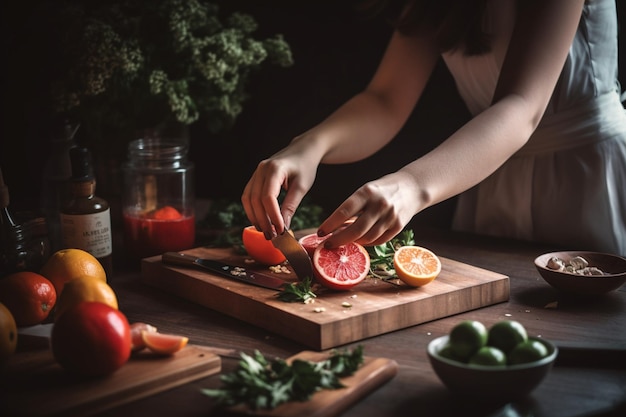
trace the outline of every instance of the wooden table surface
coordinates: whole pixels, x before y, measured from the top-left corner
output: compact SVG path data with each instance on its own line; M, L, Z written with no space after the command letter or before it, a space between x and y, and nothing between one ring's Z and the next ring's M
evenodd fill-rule
M491 409L469 407L453 397L433 372L426 355L426 346L431 340L448 332L455 324L464 319L477 319L488 325L503 319L514 319L524 324L530 334L552 340L603 345L626 344L626 286L605 296L589 300L565 297L544 282L535 269L533 261L536 256L553 249L524 243L434 230L415 230L416 243L429 248L439 255L504 274L510 276L511 294L509 301L360 341L348 346L363 345L367 356L392 358L398 362L399 370L394 378L345 412L343 416L423 416L490 415ZM115 274L110 281L119 298L120 306L131 322L141 321L153 324L161 331L189 335L190 343L212 347L222 358L223 373L232 370L238 364L239 352L257 349L268 357L288 357L308 348L287 339L140 283L138 266ZM626 372L623 366L611 368L593 367L581 362L580 366L556 366L538 388L526 399L513 405L521 414L538 417L561 417L625 415L626 389ZM113 409L101 415L110 416L197 416L220 415L211 399L200 393L201 388L218 387L220 383L217 374Z

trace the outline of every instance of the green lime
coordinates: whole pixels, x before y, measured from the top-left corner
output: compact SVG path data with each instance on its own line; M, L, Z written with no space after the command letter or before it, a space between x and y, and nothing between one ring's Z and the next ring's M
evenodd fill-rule
M499 349L495 347L489 346L484 346L474 353L470 358L468 363L472 365L495 366L506 366L507 362L507 358L504 352Z
M465 320L454 326L449 335L449 341L453 353L462 360L466 361L476 352L482 347L486 345L488 337L488 332L486 328L481 322L473 320Z
M528 340L527 332L522 324L513 320L505 320L496 323L489 329L488 336L488 340L487 344L490 346L496 347L501 350L506 354L507 354L517 345Z
M451 347L450 343L447 343L437 352L439 356L444 358L456 361L462 361L452 350L452 345Z
M541 342L537 340L528 340L519 344L508 354L508 364L513 365L534 362L546 357L549 353L547 347Z

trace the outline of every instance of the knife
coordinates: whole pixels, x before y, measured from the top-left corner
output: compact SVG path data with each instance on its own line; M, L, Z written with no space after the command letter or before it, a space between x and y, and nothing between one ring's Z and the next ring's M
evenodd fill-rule
M313 280L313 272L311 260L308 254L304 248L289 231L285 230L282 234L278 235L272 239L273 245L283 253L294 271L297 277L301 280L307 277Z
M211 271L225 277L261 287L276 290L280 290L288 282L272 275L242 267L230 265L220 261L216 260L200 258L189 254L174 252L167 252L162 255L162 262L175 265L193 267L197 267Z

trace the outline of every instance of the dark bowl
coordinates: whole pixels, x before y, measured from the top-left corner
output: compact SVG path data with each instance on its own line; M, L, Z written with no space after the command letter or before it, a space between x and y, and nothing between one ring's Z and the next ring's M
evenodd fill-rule
M553 252L544 254L536 258L534 262L537 270L545 281L555 288L561 291L573 294L582 295L601 295L615 290L621 287L626 281L626 259L616 255L603 253L583 251L562 251L560 252ZM551 258L555 257L561 259L566 263L578 256L587 260L590 266L596 267L603 271L605 275L582 275L551 269L546 266Z
M550 342L539 338L529 337L530 340L538 340L548 348L548 356L540 360L524 364L512 365L501 367L470 365L440 356L439 353L449 340L447 335L435 339L430 342L427 349L428 356L432 367L440 379L448 389L456 395L480 403L506 403L518 399L522 399L535 389L548 374L552 367L558 352L556 346Z

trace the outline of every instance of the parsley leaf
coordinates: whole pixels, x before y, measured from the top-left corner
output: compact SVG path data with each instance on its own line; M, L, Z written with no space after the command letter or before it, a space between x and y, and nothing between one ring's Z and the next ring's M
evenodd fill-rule
M299 302L306 303L310 300L317 297L312 288L312 281L309 277L305 277L302 281L299 281L295 283L287 283L283 286L283 290L277 294L277 298L282 301L287 302Z
M243 404L254 410L263 409L272 409L284 403L292 401L306 401L316 392L323 389L338 389L344 386L339 378L351 375L364 363L363 346L359 346L352 350L333 350L329 359L319 362L296 359L290 364L281 359L268 360L257 350L251 355L241 354L241 360L237 369L230 373L221 375L222 388L216 389L202 389L202 393L216 400L220 406L231 406Z
M411 246L415 245L414 236L414 232L410 229L406 229L397 236L384 244L368 247L367 249L370 256L370 272L373 277L384 280L388 280L398 278L394 268L393 259L395 253L397 249L403 246Z

